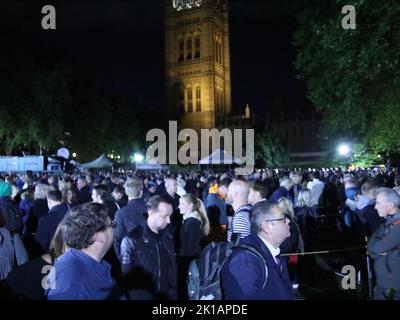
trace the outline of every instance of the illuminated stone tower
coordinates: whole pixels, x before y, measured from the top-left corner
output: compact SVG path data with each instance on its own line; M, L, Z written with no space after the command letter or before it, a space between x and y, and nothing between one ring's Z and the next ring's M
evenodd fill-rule
M229 38L228 10L226 0L167 0L166 11L165 45L167 114L169 120L178 120L179 128L192 128L196 130L207 128L217 128L225 125L227 117L231 111L231 84Z

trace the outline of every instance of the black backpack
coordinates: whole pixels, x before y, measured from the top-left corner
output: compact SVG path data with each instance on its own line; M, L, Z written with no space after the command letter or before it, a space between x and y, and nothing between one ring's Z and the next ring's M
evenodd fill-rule
M223 295L220 280L220 275L222 270L233 250L238 249L243 249L260 259L265 267L265 275L262 287L264 289L267 283L268 277L268 270L266 262L264 258L258 250L251 246L242 244L236 244L232 242L212 242L204 248L201 255L190 263L188 273L189 277L188 282L188 295L190 300L223 300Z

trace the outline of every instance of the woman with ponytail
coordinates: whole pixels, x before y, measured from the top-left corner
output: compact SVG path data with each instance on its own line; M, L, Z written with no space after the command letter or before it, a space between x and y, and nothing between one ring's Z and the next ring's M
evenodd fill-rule
M180 212L183 216L183 223L180 234L180 251L179 253L180 257L186 257L192 259L198 258L202 250L206 236L210 233L210 225L203 202L198 198L192 194L185 194L180 199L179 206Z
M192 194L186 194L179 198L179 208L180 212L183 216L183 223L180 232L180 248L178 262L179 273L178 283L179 299L186 299L186 283L188 267L191 261L199 256L205 244L205 240L210 231L210 225L203 202L198 198Z

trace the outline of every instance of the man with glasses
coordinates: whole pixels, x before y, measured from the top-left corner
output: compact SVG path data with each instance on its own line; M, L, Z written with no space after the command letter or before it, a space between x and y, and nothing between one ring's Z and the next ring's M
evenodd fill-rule
M385 222L374 232L369 241L367 246L369 255L374 259L374 265L376 277L376 286L374 290L374 299L379 300L400 300L400 275L399 271L400 267L400 197L395 191L389 188L379 188L376 194L376 202L375 207L380 217L385 219Z
M279 245L290 235L289 220L283 213L282 209L276 204L265 201L254 204L251 220L251 234L239 243L253 247L261 253L267 265L263 264L262 260L247 250L238 248L234 250L222 271L222 287L225 299L232 300L289 300L293 299L290 280L287 269L285 264L281 262ZM269 269L266 285L264 285L266 275L265 268Z
M103 300L111 297L112 291L114 288L114 282L111 277L110 270L110 266L103 258L112 245L116 225L109 217L107 208L104 205L96 203L87 203L73 208L66 214L62 222L62 238L65 244L69 249L56 262L50 276L50 288L47 292L47 296L49 300Z

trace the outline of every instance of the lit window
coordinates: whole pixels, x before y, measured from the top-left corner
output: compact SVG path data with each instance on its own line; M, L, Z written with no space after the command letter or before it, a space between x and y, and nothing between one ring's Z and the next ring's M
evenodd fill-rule
M200 86L197 86L196 89L196 111L199 112L201 111L201 90Z
M187 94L188 108L188 112L193 112L193 95L192 88L190 85L187 89Z

